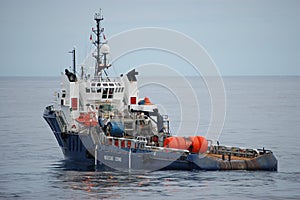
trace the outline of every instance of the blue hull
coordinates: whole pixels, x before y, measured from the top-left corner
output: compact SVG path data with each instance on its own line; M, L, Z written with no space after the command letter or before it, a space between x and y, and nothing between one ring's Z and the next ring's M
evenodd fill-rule
M227 160L200 154L188 154L184 155L164 152L156 152L139 149L125 148L120 148L110 145L100 145L97 149L90 135L84 135L70 132L65 133L61 130L58 117L55 112L46 108L43 116L49 125L58 143L61 148L68 165L74 168L79 168L84 167L88 169L107 170L117 169L122 171L135 170L151 171L156 170L258 170L277 171L277 161L271 150L253 159L237 160ZM95 163L95 154L97 158Z

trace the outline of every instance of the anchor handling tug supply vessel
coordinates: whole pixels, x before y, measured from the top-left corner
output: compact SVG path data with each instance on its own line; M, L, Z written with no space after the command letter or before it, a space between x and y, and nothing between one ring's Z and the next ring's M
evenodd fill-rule
M50 127L67 161L73 162L77 165L93 166L98 170L116 169L121 170L248 170L260 170L277 171L277 160L271 150L263 149L249 149L236 147L222 146L216 144L211 140L200 135L187 137L171 136L168 116L160 114L158 107L147 97L143 98L139 97L137 77L138 73L134 69L127 73L118 77L109 77L105 70L111 67L108 57L110 53L110 48L104 37L100 22L104 19L100 13L95 13L96 29L92 31L96 34L95 50L92 54L94 58L93 72L88 72L89 66L81 66L80 72L76 72L75 53L73 49L73 71L66 69L61 78L61 90L56 94L55 103L46 107L42 116Z

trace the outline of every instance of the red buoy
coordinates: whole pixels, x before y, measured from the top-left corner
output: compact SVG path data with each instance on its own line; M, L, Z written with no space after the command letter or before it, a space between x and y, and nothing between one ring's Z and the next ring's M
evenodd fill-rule
M191 136L189 137L170 137L165 139L164 143L164 147L177 149L188 150L193 153L204 153L206 152L208 147L208 143L206 139L204 137L200 136Z

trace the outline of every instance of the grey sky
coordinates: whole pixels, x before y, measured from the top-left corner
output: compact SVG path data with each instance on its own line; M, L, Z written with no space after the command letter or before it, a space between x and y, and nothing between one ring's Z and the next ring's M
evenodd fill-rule
M25 1L17 0L0 0L0 24L1 28L0 35L0 76L7 76L21 75L30 76L58 76L63 69L71 65L71 56L67 53L75 45L77 49L77 62L81 63L91 47L89 37L93 24L93 14L101 7L105 18L104 25L106 29L105 33L108 38L113 35L129 29L141 27L162 27L177 30L193 38L204 47L215 62L222 75L300 75L300 1L296 0L225 0L173 1L169 0L161 1L156 0L148 1L133 0L124 2L112 0L106 1L87 1L29 0ZM123 60L125 65L131 64L136 65L151 62L151 60L147 55L139 56L140 60L136 61L133 54ZM164 55L164 59L172 59Z

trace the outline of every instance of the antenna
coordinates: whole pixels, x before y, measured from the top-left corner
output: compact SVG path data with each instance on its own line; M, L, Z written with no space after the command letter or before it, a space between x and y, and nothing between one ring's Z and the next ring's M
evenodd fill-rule
M95 68L95 76L97 76L98 72L102 70L100 69L99 68L101 63L100 52L100 43L101 45L100 36L101 34L104 30L105 29L100 27L100 22L104 19L101 13L101 8L99 12L100 13L95 13L94 18L95 22L96 20L97 28L95 32L94 30L95 35L96 33L97 39L94 44L96 45L97 50L97 54L96 58L97 62Z
M75 51L75 46L72 51L68 52L73 54L73 72L75 76L76 74L76 64Z

